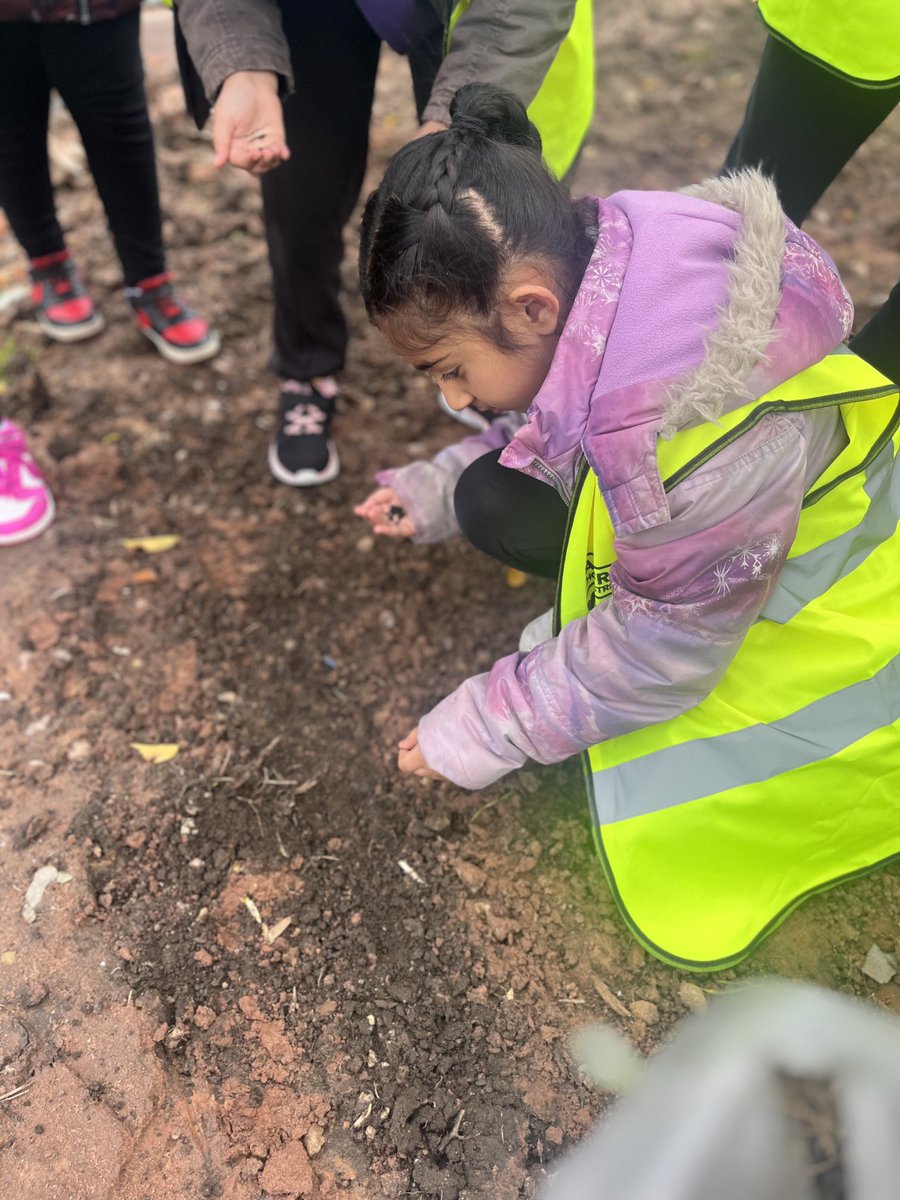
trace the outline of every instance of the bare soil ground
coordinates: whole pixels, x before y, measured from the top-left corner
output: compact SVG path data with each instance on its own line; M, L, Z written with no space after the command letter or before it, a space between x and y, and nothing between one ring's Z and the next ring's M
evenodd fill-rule
M350 511L378 467L436 450L460 431L436 410L428 386L393 361L366 324L353 290L352 235L346 264L347 302L355 332L338 432L345 469L336 484L301 494L274 483L264 465L276 390L266 371L270 286L255 184L211 168L209 143L186 122L167 47L167 15L147 14L148 64L172 264L185 290L222 330L224 351L210 366L167 366L132 328L97 200L64 113L54 118L60 211L109 329L80 347L45 346L23 303L3 309L4 409L26 425L60 502L57 523L39 540L0 557L0 1177L16 1200L256 1200L267 1196L517 1200L532 1195L549 1165L602 1115L610 1098L590 1086L568 1054L568 1033L588 1021L614 1021L643 1052L651 1052L685 1013L732 980L772 971L817 981L900 1011L900 986L875 984L860 971L870 945L896 950L900 871L891 868L807 903L741 968L699 980L659 965L633 943L616 914L593 852L577 766L527 770L478 795L400 778L393 763L396 737L458 681L512 648L521 626L551 601L539 580L511 590L501 569L459 543L424 549L374 542ZM576 188L678 187L715 172L738 122L764 37L749 3L653 0L617 5L598 4L599 102ZM900 274L897 197L900 119L892 119L860 152L808 224L839 262L864 320ZM386 57L373 126L370 182L414 128L405 64ZM31 924L20 913L33 872L49 863L72 877L50 885ZM0 293L24 279L22 260L8 232L0 234ZM122 538L165 534L181 540L154 556L124 549ZM144 763L130 744L179 743L170 763Z

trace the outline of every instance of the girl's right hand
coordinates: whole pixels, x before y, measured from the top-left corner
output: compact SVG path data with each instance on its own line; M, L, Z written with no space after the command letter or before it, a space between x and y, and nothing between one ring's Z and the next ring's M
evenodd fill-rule
M413 537L416 532L415 525L406 512L399 498L391 487L379 487L360 504L354 507L354 513L370 523L374 533L388 537L407 538Z

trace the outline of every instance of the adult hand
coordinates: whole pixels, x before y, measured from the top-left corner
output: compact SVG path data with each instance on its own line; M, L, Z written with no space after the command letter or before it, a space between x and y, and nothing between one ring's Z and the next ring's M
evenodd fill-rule
M434 120L430 120L422 123L417 132L412 140L417 140L417 139L432 133L444 131L449 127L447 124Z
M282 105L278 93L278 76L267 71L238 71L225 80L213 109L212 131L216 168L228 163L257 176L265 173L291 157L285 139Z
M418 731L417 726L399 742L398 766L401 771L414 774L422 778L443 781L447 779L427 765L418 742Z
M390 537L413 537L416 531L413 521L406 515L405 510L399 498L391 487L380 487L373 492L360 504L354 507L354 513L370 523L374 533Z

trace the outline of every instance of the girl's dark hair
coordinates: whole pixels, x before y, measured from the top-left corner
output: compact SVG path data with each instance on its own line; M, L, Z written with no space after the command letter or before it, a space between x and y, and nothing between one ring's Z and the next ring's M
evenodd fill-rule
M593 247L583 209L542 163L540 136L518 98L489 84L468 84L458 90L450 106L451 127L406 144L391 160L380 186L369 196L362 219L359 281L368 313L373 322L390 321L392 334L412 351L429 347L435 339L434 331L459 315L474 318L489 338L502 349L514 349L497 312L498 292L508 265L518 257L538 257L548 264L565 296L573 297Z

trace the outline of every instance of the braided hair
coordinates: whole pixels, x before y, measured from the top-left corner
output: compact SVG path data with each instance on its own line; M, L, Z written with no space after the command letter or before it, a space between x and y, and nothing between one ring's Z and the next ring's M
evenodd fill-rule
M456 319L472 320L503 351L516 348L499 317L498 300L506 270L517 258L538 257L552 271L564 295L573 296L593 247L583 210L542 163L540 135L517 98L491 85L467 84L456 93L450 107L451 127L407 144L394 156L378 189L369 196L362 219L359 282L368 313L375 324L390 326L392 338L412 351L426 348Z

